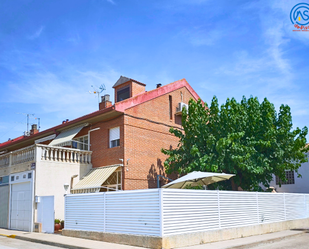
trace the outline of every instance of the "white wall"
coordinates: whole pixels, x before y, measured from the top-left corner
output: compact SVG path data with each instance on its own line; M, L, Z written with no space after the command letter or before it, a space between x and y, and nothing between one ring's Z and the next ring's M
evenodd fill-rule
M55 219L64 219L64 193L65 195L64 184L66 183L70 184L72 175L78 175L78 177L74 178L73 186L79 181L80 171L80 167L84 169L82 171L88 172L92 168L91 164L87 165L81 165L78 163L61 162L57 161L37 161L36 165L35 192L35 196L47 196L54 195L55 211Z
M294 172L294 174L295 184L282 184L280 188L279 185L276 185L276 178L277 177L273 176L273 181L269 185L275 187L277 192L296 193L309 193L309 162L302 164L298 171L302 176L303 177L299 178L297 177L297 173Z

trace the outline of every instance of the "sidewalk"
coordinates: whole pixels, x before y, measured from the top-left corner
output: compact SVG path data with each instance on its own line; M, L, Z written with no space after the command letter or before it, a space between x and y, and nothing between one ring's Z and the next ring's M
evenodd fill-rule
M12 230L4 229L0 229L0 236L4 236L17 239L44 244L47 245L62 247L72 249L103 249L101 248L108 249L141 249L141 247L136 247L125 245L111 243L99 241L83 239L64 236L60 234L50 234L40 233L28 232Z
M245 249L254 247L258 245L271 243L283 240L287 238L288 238L300 235L304 233L309 230L303 229L305 230L300 229L298 230L287 230L279 232L253 236L242 238L223 241L193 246L187 247L182 247L179 249Z
M54 234L34 233L12 230L0 229L0 236L6 236L12 238L18 239L49 245L67 248L72 249L115 249L141 249L141 247L136 247L125 245L111 243L92 240L83 239L64 236L58 234ZM302 234L307 230L289 230L273 233L237 239L217 242L193 246L187 247L183 247L180 249L226 249L230 248L237 249L249 248L261 244L266 243L270 243L288 238Z

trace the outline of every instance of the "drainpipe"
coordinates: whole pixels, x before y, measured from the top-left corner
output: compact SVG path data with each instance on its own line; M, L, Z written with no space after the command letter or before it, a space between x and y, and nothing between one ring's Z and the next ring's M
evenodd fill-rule
M174 181L173 180L169 178L162 175L157 175L157 188L160 188L160 179L159 178L161 177L170 181Z
M90 132L95 131L100 129L100 127L96 128L95 128L88 131L88 150L90 150Z

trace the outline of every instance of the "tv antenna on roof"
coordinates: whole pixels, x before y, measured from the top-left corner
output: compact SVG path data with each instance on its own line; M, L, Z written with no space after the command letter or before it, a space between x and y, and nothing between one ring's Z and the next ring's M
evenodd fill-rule
M30 116L34 116L35 114L21 113L16 113L19 114L26 115L27 117L27 135L29 132L29 118Z
M100 94L105 90L106 90L105 86L106 85L102 84L98 87L91 85L91 86L93 89L93 91L89 91L90 94L97 94L98 98L98 104L100 101Z

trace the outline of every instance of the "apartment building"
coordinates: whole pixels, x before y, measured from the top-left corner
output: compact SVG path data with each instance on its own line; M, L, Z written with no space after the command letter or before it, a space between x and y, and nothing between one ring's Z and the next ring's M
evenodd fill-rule
M42 223L42 231L50 231L43 225L53 223L53 218L41 214L55 212L55 218L64 219L64 200L63 195L67 193L85 193L120 190L127 190L153 188L157 187L157 175L165 175L163 163L166 158L161 152L161 148L168 148L177 146L179 140L169 132L170 127L181 128L181 111L191 98L197 100L199 97L185 79L162 86L158 83L154 90L146 91L145 84L129 78L121 76L114 85L115 99L113 105L109 95L103 95L98 110L89 114L70 121L66 120L59 125L40 132L34 124L28 136L23 136L0 144L0 227L29 231L33 231L35 222ZM161 185L165 183L164 178L160 178ZM67 191L63 185L67 185Z

